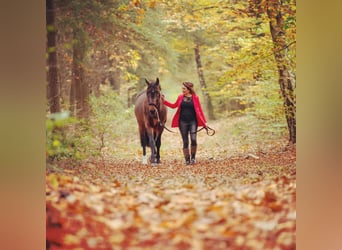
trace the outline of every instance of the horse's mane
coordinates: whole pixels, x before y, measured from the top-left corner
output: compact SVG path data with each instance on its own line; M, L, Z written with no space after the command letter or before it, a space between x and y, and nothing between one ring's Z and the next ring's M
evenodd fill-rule
M144 93L146 92L146 89L141 90L136 96L136 99Z

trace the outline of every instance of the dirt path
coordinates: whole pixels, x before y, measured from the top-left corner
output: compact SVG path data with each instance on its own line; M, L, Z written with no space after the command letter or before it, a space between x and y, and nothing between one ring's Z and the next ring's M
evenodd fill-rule
M197 166L185 166L178 150L179 145L167 139L167 137L178 136L169 134L163 138L169 148L168 152L164 153L163 164L157 167L144 166L140 164L139 148L134 151L134 156L105 162L86 162L80 166L73 167L66 162L60 164L60 168L48 169L46 176L47 236L48 249L261 249L296 249L296 152L294 147L288 148L283 147L267 152L252 152L259 158L249 157L247 152L229 155L227 148L221 149L200 150ZM208 138L202 137L199 144L203 145Z

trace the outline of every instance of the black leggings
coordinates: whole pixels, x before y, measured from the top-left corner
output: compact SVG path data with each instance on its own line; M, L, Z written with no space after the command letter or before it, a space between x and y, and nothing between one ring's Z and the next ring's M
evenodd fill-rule
M191 146L197 146L197 122L196 120L188 122L182 121L180 119L179 123L179 127L183 142L183 148L188 148L189 144L189 135L190 133Z

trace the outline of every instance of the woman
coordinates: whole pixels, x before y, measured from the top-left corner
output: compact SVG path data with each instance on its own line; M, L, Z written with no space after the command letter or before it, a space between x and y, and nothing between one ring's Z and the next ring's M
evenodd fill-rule
M178 108L172 120L171 127L179 127L182 138L183 144L183 152L185 160L186 165L192 164L196 164L195 156L196 158L197 144L197 130L198 126L207 127L206 120L200 102L199 98L196 94L193 87L193 83L189 82L183 82L182 90L182 94L179 95L175 103L171 103L164 99L163 103L167 106L171 108ZM190 136L191 146L191 150L189 153L189 134Z

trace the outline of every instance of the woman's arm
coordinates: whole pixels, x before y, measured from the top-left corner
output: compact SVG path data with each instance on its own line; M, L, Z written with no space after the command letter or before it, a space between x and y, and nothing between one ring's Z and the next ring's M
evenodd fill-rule
M178 107L178 103L179 103L180 96L179 96L176 101L175 103L172 103L164 99L163 102L163 104L167 106L168 107L173 108L173 109Z

